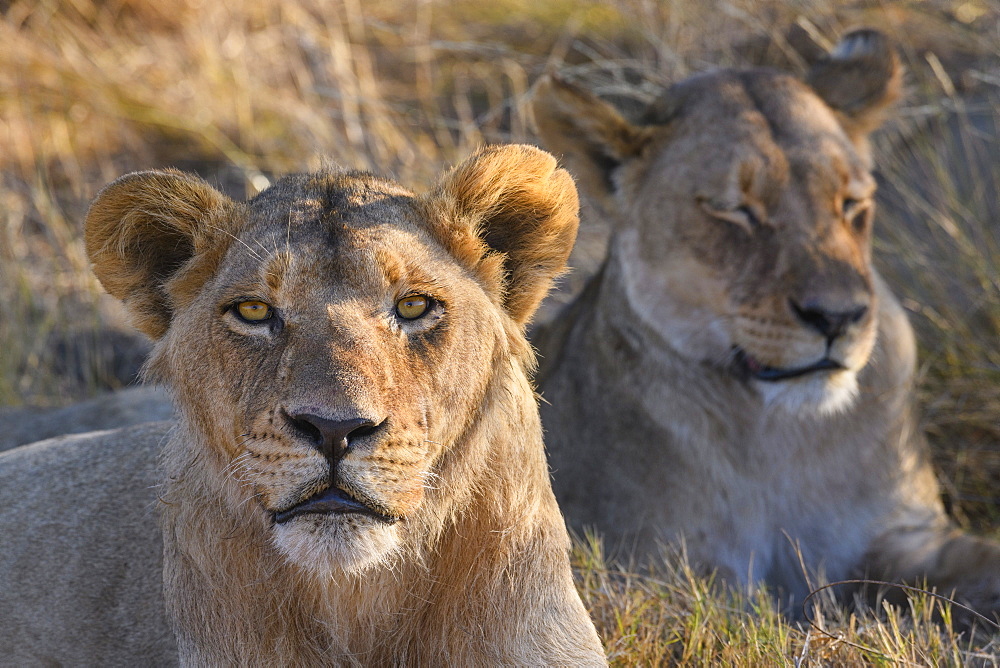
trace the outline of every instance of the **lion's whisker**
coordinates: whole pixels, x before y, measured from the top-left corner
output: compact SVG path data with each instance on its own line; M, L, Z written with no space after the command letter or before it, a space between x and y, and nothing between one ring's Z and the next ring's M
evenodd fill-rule
M213 225L207 225L211 229L220 232L238 242L247 249L254 258L261 262L264 261L262 257L256 253L254 249L244 241L227 229Z

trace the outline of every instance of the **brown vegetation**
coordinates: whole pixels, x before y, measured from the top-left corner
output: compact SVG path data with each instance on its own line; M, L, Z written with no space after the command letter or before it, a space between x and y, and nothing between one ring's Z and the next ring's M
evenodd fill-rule
M899 43L909 73L900 118L875 138L881 200L876 220L876 262L911 315L920 343L922 412L952 513L960 523L989 532L1000 522L1000 363L1000 250L997 115L1000 8L989 0L928 0L782 3L777 0L719 0L708 3L635 0L527 2L523 0L423 2L289 0L281 3L202 3L195 0L36 2L0 2L0 306L0 403L65 403L126 379L131 371L115 369L114 353L93 344L95 332L127 329L119 307L103 294L89 271L81 239L83 212L100 185L131 169L171 166L194 170L233 196L255 192L277 174L316 168L329 161L348 167L375 168L410 183L422 183L484 141L532 140L524 101L538 75L551 68L569 70L615 101L648 100L665 83L715 65L776 64L802 72L812 56L851 27L863 24L882 28ZM681 577L671 583L607 572L589 556L580 556L581 582L614 662L647 665L667 657L692 664L781 662L820 665L888 662L769 616L745 613L755 605L710 597L701 581ZM911 621L826 617L828 627L899 662L923 665L989 664L996 644L970 643L924 624L926 605ZM582 276L600 253L604 230L592 222L575 256Z

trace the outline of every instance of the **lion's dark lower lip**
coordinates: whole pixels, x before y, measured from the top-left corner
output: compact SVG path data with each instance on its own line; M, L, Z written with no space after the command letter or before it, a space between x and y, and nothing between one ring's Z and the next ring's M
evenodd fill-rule
M386 515L357 500L350 497L342 490L336 487L331 487L286 510L274 513L274 520L276 524L281 524L301 515L308 514L357 514L364 515L388 524L394 524L400 519Z
M841 370L845 369L843 365L828 358L824 358L816 363L808 366L793 368L777 368L764 365L741 350L737 348L734 359L735 363L740 370L750 377L767 382L777 382L791 379L814 373Z

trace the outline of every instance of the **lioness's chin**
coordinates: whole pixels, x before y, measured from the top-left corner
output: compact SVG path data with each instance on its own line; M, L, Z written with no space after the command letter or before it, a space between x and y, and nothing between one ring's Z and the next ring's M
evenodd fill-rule
M819 372L787 380L776 382L753 380L752 382L763 398L766 406L797 414L805 412L820 415L828 415L849 409L858 398L858 384L856 371L848 369L836 371Z
M386 563L400 548L400 539L398 525L390 525L376 519L357 514L307 514L281 524L272 525L272 541L281 553L292 563L321 577L333 576L339 573L356 573Z

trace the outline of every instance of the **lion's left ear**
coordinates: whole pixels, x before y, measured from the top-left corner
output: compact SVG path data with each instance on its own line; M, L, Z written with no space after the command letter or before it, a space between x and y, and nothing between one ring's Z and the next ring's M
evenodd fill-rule
M496 295L507 313L520 324L527 324L558 276L564 272L578 229L579 204L576 188L569 174L558 167L555 159L548 153L526 144L484 147L448 174L426 198L435 202L445 214L442 240L457 258L473 268Z
M166 333L176 309L191 299L217 265L218 259L228 246L239 218L235 213L236 204L200 178L174 170L132 172L107 185L97 196L88 211L85 226L86 249L96 275L108 292L123 301L135 327L157 340Z
M806 81L825 102L838 113L845 129L854 143L863 143L869 133L876 129L884 120L886 112L902 93L903 69L898 55L887 36L874 29L860 29L848 33L827 56L810 69Z

